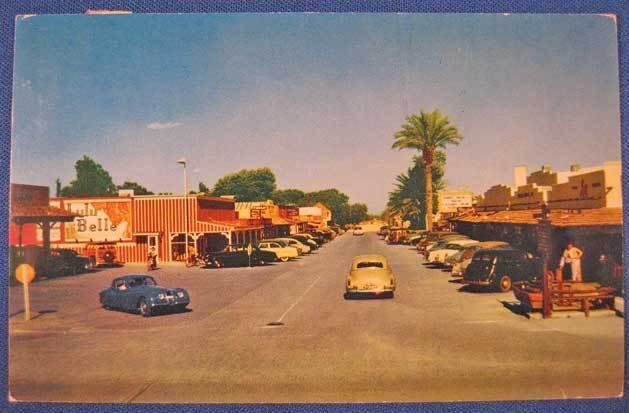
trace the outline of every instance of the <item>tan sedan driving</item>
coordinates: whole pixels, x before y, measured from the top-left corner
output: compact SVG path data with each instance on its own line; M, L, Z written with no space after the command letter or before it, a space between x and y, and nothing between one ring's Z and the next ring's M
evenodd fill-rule
M357 256L353 258L351 269L346 281L346 289L345 298L350 298L354 295L380 296L393 298L396 285L395 278L392 272L387 259L384 256L375 254Z

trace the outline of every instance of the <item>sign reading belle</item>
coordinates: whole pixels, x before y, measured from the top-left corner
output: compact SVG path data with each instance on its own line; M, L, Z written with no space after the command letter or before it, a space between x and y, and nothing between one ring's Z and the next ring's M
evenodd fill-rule
M60 230L51 232L52 241L69 242L89 242L131 240L132 236L131 223L131 201L116 199L65 199L51 201L51 204L80 215L71 223L65 223Z

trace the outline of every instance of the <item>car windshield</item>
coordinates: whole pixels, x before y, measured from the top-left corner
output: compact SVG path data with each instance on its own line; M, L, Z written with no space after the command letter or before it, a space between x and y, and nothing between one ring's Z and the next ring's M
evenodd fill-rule
M372 267L379 268L383 268L383 263L379 261L367 261L363 262L359 262L356 266L358 268L367 268Z
M473 256L473 261L477 261L492 262L496 259L495 255L491 254L477 254Z
M129 280L128 279L127 285L131 288L142 286L153 286L157 285L155 281L152 277L136 277L138 278L133 278Z

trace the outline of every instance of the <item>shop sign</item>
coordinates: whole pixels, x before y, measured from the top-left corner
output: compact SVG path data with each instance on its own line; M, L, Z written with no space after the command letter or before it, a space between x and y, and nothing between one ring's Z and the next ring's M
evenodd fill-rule
M63 233L65 242L79 241L77 242L129 240L132 238L131 223L131 202L128 200L64 200L63 205L65 209L78 214L72 223L65 223Z
M459 208L468 208L472 207L473 199L472 194L441 194L440 205L440 212L444 213L448 213L457 212Z

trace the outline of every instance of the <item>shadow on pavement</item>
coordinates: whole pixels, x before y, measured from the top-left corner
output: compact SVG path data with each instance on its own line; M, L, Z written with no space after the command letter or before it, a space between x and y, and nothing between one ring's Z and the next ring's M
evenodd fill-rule
M457 290L457 292L466 293L483 293L481 294L496 293L491 288L472 285L466 284L468 285L464 285ZM449 282L453 282L455 281L451 281Z
M530 315L529 314L530 310L531 309L526 306L523 305L519 302L510 302L503 300L498 300L503 306L515 314L518 315L525 317L525 318L530 319Z

